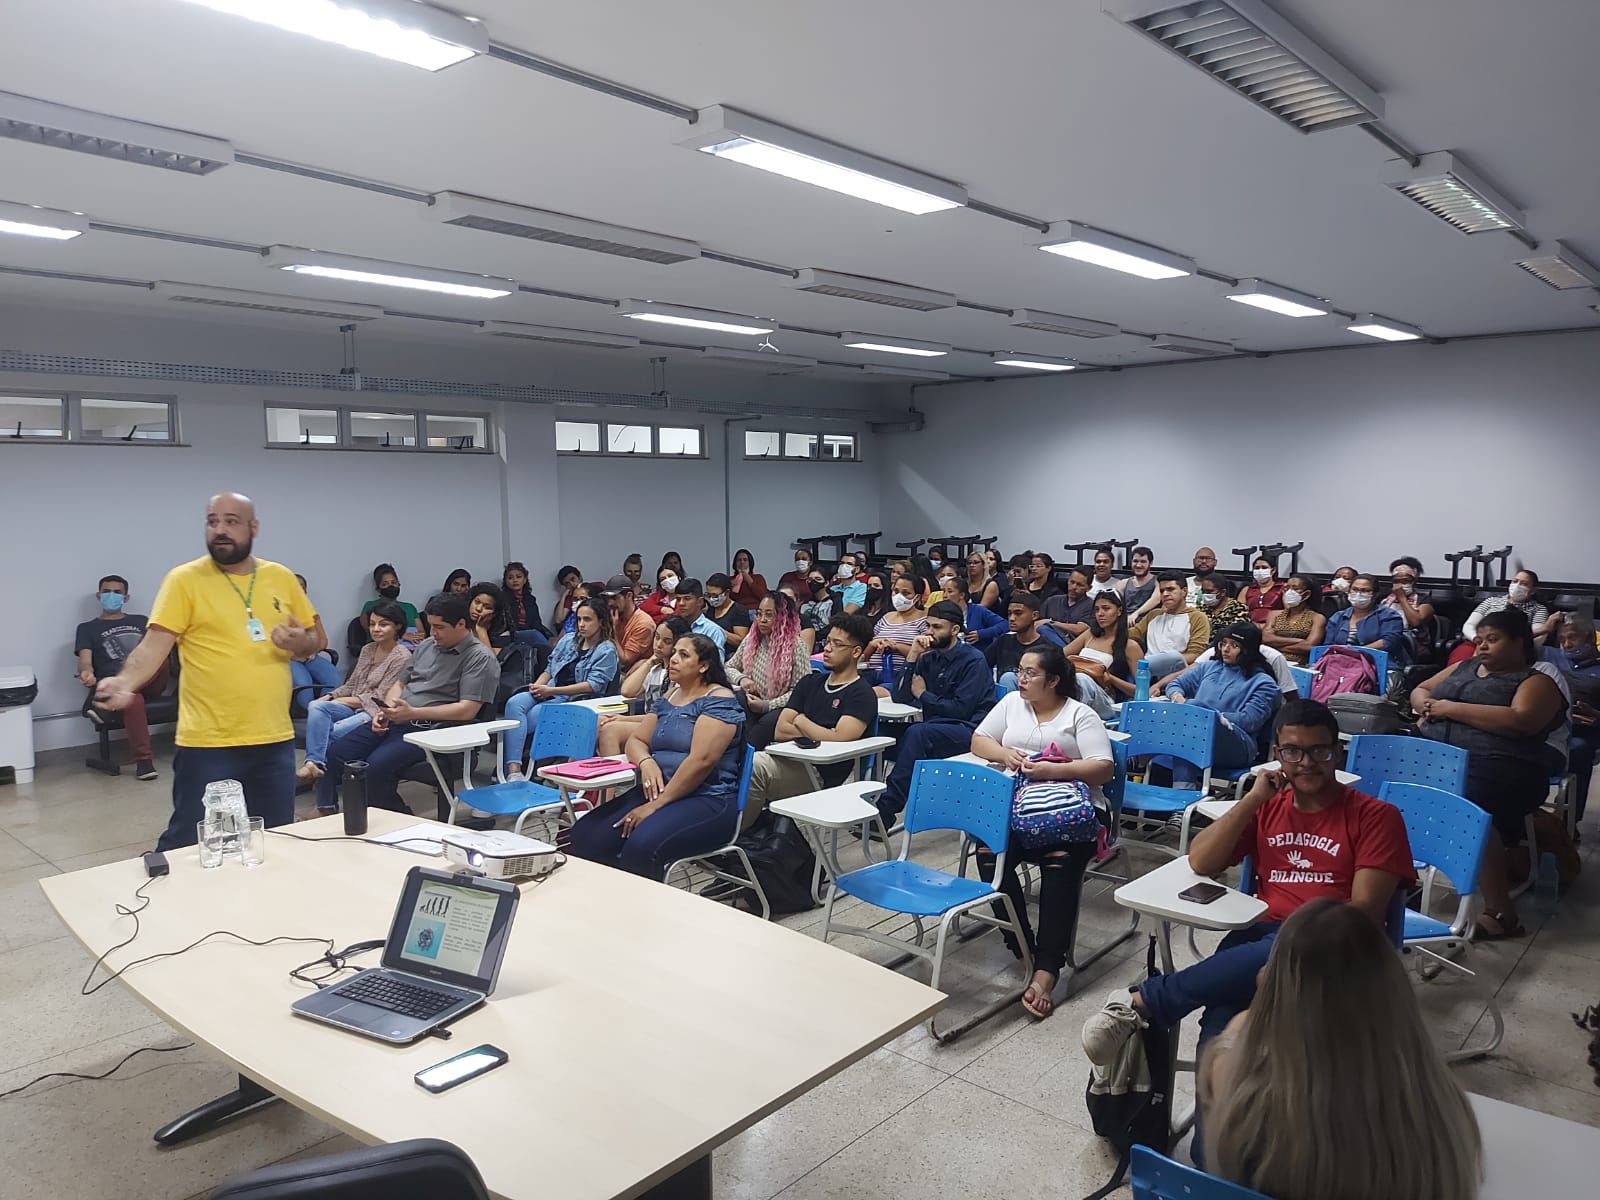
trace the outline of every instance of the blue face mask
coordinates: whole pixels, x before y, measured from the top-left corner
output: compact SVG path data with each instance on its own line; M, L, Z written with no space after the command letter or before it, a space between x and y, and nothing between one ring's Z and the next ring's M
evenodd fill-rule
M103 592L98 596L103 611L110 612L121 612L124 606L125 597L122 593Z

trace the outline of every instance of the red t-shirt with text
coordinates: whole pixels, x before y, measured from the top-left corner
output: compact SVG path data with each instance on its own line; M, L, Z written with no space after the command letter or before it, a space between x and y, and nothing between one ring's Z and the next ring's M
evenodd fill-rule
M1262 920L1281 922L1309 900L1326 897L1346 902L1351 898L1355 872L1364 869L1380 870L1398 877L1407 888L1416 882L1415 870L1402 815L1396 806L1342 785L1334 784L1341 797L1327 808L1312 814L1295 809L1293 789L1285 788L1274 794L1255 813L1255 825L1242 836L1232 856L1235 865L1248 855L1254 862L1258 897L1269 905Z

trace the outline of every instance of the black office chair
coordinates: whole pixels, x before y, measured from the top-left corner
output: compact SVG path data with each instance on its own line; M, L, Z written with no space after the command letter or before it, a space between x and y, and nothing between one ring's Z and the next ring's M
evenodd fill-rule
M465 1200L488 1200L490 1195L475 1165L461 1149L445 1140L415 1139L317 1158L270 1166L229 1178L211 1193L211 1200Z

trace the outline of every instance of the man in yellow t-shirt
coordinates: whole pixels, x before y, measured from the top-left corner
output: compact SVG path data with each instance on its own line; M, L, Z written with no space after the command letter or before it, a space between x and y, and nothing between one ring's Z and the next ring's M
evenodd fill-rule
M326 645L314 609L292 573L279 564L256 558L251 551L260 527L250 498L233 492L211 497L206 515L206 555L169 571L151 609L147 632L116 674L97 685L96 704L120 710L178 647L181 662L172 819L156 846L163 851L194 844L207 784L236 778L243 786L248 811L274 826L293 822L296 762L289 709L291 689L290 660L318 652Z

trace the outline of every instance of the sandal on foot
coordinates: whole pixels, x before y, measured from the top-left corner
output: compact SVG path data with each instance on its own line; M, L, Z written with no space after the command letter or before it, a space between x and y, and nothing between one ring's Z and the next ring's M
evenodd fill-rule
M1514 910L1509 908L1498 912L1486 910L1479 916L1474 933L1475 940L1484 941L1496 941L1521 937L1526 935L1526 930L1520 923ZM1487 920L1493 924L1487 926L1483 923Z
M1054 1005L1051 996L1054 984L1047 988L1043 988L1031 979L1021 998L1022 1006L1034 1017L1041 1020L1048 1018L1053 1013Z

